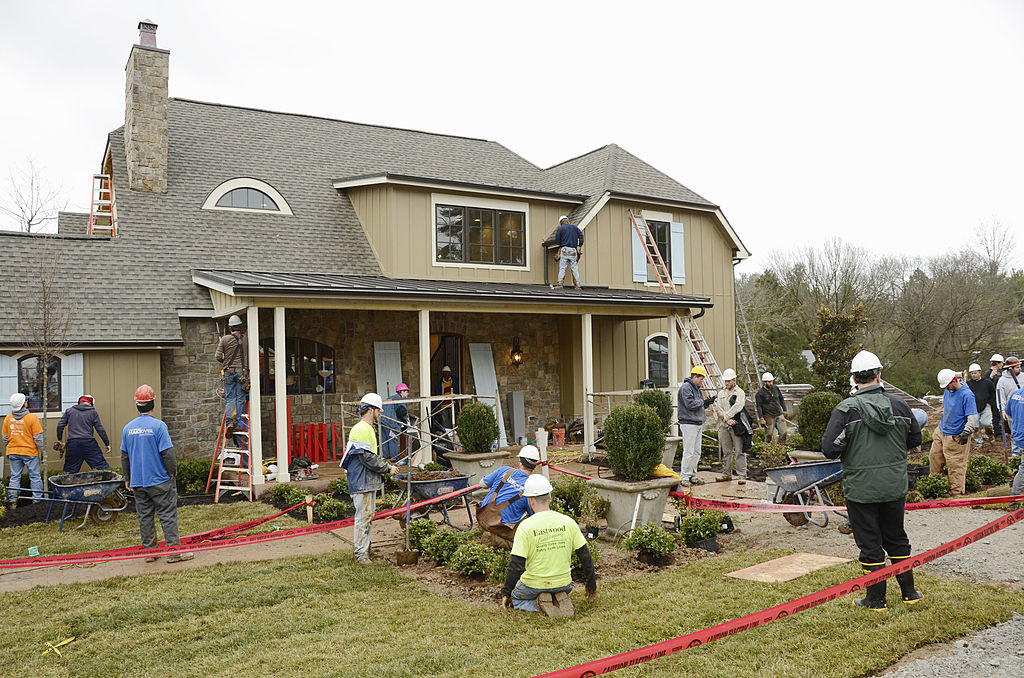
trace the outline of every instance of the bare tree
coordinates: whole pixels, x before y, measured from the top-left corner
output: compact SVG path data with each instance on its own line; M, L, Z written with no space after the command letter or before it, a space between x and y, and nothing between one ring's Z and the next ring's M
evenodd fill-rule
M54 187L42 178L33 161L29 159L20 167L12 165L9 169L9 187L6 195L0 205L0 213L17 223L20 230L26 232L38 232L49 222L55 221L59 212L67 206L67 200L60 185Z
M973 251L983 260L989 275L999 275L1007 272L1006 262L1013 258L1016 247L1015 237L1012 229L997 220L992 220L978 225L973 231Z

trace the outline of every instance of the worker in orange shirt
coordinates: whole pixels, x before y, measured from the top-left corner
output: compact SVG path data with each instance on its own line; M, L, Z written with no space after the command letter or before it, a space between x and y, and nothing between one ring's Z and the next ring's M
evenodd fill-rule
M23 393L16 393L10 397L11 413L5 417L2 427L2 446L6 451L10 466L10 482L8 488L8 504L10 509L16 508L23 470L28 470L34 501L38 501L44 488L41 474L40 457L45 443L43 430L39 419L25 407L26 397Z

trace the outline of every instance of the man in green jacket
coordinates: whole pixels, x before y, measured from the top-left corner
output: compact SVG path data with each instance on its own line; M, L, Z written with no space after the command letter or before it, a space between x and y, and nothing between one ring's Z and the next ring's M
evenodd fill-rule
M907 451L918 446L922 441L920 425L903 399L885 393L881 385L882 366L877 356L867 351L862 351L853 358L850 371L857 386L856 393L834 408L822 440L822 450L828 458L841 458L847 510L855 541L860 550L859 559L865 574L884 568L886 553L893 564L910 557L911 546L904 527L904 502L908 490L907 469ZM861 607L881 611L886 609L886 581L868 586L866 597L854 602ZM913 605L923 597L914 587L913 570L896 576L905 603Z

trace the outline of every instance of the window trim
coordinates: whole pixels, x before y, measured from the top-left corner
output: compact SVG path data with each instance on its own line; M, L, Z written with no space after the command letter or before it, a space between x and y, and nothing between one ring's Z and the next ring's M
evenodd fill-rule
M481 197L439 193L431 193L430 214L429 221L431 233L431 248L428 256L433 267L517 271L522 272L531 270L531 242L530 205L526 202L512 201ZM525 265L437 261L437 205L447 205L468 208L522 212L524 216L524 245ZM496 241L495 248L499 247Z
M669 239L668 246L671 250L671 223L676 222L675 214L668 212L663 212L645 209L641 211L645 221L660 221L669 223L669 230L668 237ZM643 287L660 287L659 282L649 280L643 283ZM671 271L670 263L666 262L669 266ZM675 283L679 285L686 283Z
M64 356L56 353L50 353L50 359L56 361L57 365L56 374L57 389L56 396L56 406L52 408L45 408L47 412L63 412L63 402L62 397L63 393L62 373L63 375L63 360ZM22 394L28 389L22 389L21 377L22 369L22 361L29 359L33 359L41 360L40 353L24 352L16 358L17 364L17 387ZM44 407L34 409L28 406L28 400L27 398L25 406L32 413L43 413ZM44 391L43 399L44 405L46 401L46 395Z
M210 210L262 214L272 214L293 216L291 209L284 197L270 184L251 177L240 177L225 181L212 190L202 205L202 209ZM244 208L240 207L223 207L216 204L225 194L239 188L251 188L262 192L269 196L278 206L278 210Z
M660 331L652 333L645 338L642 345L642 352L644 357L645 373L645 379L651 379L650 369L649 342L654 338L663 336L666 340L666 355L669 348L669 337L667 332ZM668 388L672 388L672 375L668 373ZM666 371L670 371L668 365L666 365ZM667 387L656 386L656 388L665 388ZM669 364L672 362L669 358Z

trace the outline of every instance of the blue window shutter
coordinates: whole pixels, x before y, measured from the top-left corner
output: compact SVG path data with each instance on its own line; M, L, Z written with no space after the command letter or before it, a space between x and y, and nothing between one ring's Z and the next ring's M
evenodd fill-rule
M648 281L648 267L647 256L642 242L635 228L630 224L630 228L632 240L632 278L634 282L645 283Z
M11 410L9 402L10 398L18 389L18 362L16 359L6 355L0 355L0 415L7 415Z
M674 284L685 284L685 260L684 237L684 224L681 222L671 222L670 227L671 276Z
M74 353L68 355L61 360L61 387L62 411L77 404L79 397L84 394L84 361L82 353Z

